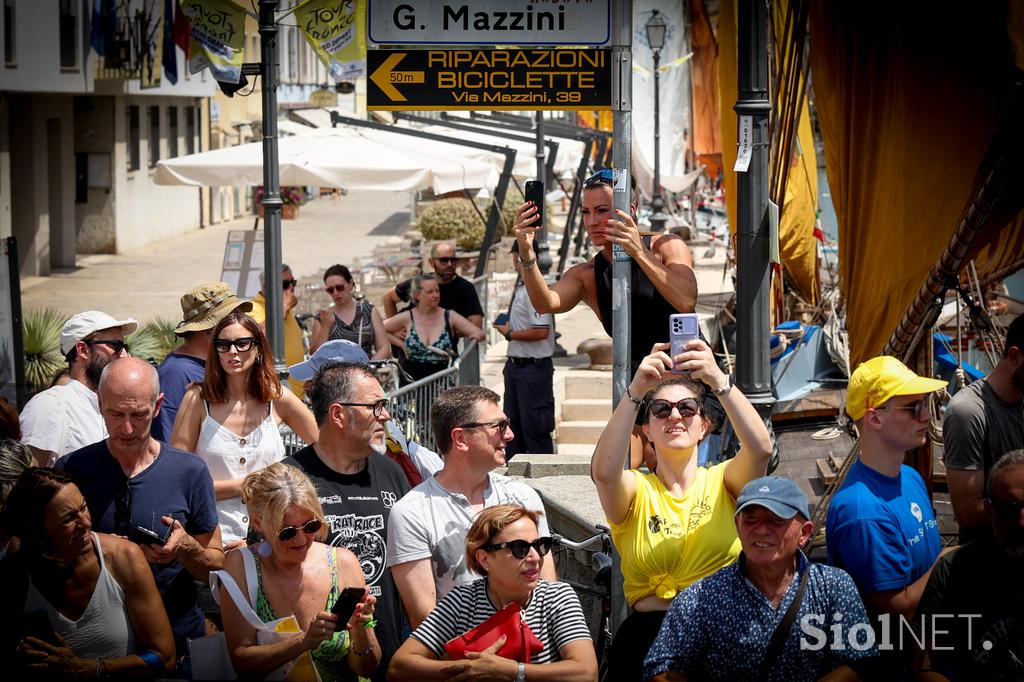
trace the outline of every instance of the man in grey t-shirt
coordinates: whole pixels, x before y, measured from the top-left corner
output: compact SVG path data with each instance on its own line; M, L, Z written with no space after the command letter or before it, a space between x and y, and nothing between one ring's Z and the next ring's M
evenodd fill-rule
M975 538L989 527L983 502L985 481L992 466L1004 454L1024 447L1024 315L1019 315L1008 327L1003 357L988 376L965 387L950 400L943 423L944 457L951 500L960 531L961 544Z
M431 410L431 423L438 449L443 454L444 468L433 477L424 481L395 503L390 516L387 543L387 560L412 627L416 628L453 586L471 582L480 577L467 569L465 559L466 534L475 517L482 509L499 504L518 504L542 514L538 530L541 537L550 534L538 493L524 483L494 474L493 470L505 464L505 446L513 437L508 420L501 409L498 394L481 386L461 385L445 391L435 401ZM545 561L540 578L556 580L553 562Z

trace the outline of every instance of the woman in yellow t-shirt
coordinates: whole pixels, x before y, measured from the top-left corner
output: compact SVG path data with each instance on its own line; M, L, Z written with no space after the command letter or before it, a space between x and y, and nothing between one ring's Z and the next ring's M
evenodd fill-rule
M592 460L592 475L611 528L613 540L621 556L625 595L632 612L619 628L609 654L612 680L642 680L642 665L672 599L690 584L733 562L741 551L734 524L735 499L746 482L765 475L772 448L771 436L754 407L718 367L710 349L702 340L689 341L684 352L672 358L668 355L669 343L656 344L641 364L602 435ZM742 446L735 458L709 468L697 467L697 446L710 427L703 408L703 398L710 391L718 396ZM642 429L656 452L656 471L652 473L624 469L632 427L641 405L647 409ZM671 373L672 366L689 374Z

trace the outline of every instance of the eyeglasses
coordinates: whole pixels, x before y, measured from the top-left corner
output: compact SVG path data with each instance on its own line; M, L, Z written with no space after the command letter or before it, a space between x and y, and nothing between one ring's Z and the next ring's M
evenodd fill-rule
M119 340L86 340L83 342L90 346L101 345L107 345L116 355L120 355L122 351L128 352L129 348L128 344L126 342Z
M597 171L584 181L583 188L588 188L599 185L612 185L614 178L614 173L612 168L604 168Z
M283 290L286 290L297 285L298 281L297 279L286 279L282 281Z
M499 433L504 433L510 429L510 421L506 418L485 422L473 422L462 425L458 428L466 429L470 429L482 427L491 428L497 428Z
M517 559L524 559L528 555L531 548L535 549L540 556L546 556L552 547L553 541L551 537L541 537L532 542L528 542L520 539L499 543L485 545L480 548L485 551L492 552L504 549L509 549L513 556Z
M116 533L127 537L132 526L132 486L128 477L124 477L115 494L114 499L114 525Z
M929 410L927 399L922 399L911 404L903 406L887 405L875 408L873 409L880 410L892 409L901 410L913 410L913 416L915 420L919 422L924 421L923 417L926 410Z
M278 539L282 542L287 542L294 538L300 530L307 535L313 535L320 531L323 524L322 520L318 518L314 518L299 526L287 526L282 528L278 534Z
M438 261L437 262L445 264L449 264L457 262L458 258L456 257L437 257L432 260Z
M336 292L340 292L345 291L346 285L340 285L325 286L325 290L328 294L332 294Z
M1009 521L1015 521L1019 519L1022 510L1024 510L1024 501L1012 500L999 500L989 497L987 499L995 512L1002 520Z
M662 419L668 418L674 409L678 410L680 416L684 419L688 419L701 412L698 401L693 398L686 398L676 402L672 402L664 399L655 399L650 401L648 407L650 414L657 418Z
M212 342L217 353L228 353L233 346L237 352L242 353L249 351L253 346L255 339L254 337L242 337L234 339L216 339Z
M343 402L333 403L344 406L354 406L372 408L374 418L380 419L384 413L389 410L389 399L384 398L371 403Z

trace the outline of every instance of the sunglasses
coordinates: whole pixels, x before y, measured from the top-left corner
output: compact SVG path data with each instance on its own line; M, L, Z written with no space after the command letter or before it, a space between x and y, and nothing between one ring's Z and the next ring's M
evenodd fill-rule
M457 262L458 258L454 257L438 257L433 259L434 260L440 263L449 264Z
M325 286L325 290L328 294L332 294L336 292L340 292L345 291L346 285L333 285L331 286Z
M119 340L86 340L83 342L90 346L101 345L105 345L112 349L114 353L119 355L123 351L128 353L129 347L126 342Z
M506 418L487 422L473 422L462 425L458 428L466 429L470 429L482 427L491 428L497 428L499 433L503 433L510 429L510 420Z
M892 409L901 410L912 410L914 419L919 422L924 421L924 415L926 410L928 410L928 403L927 399L923 399L911 404L903 406L897 406L887 405L875 408L873 409L880 410Z
M286 279L282 281L283 290L287 290L297 285L298 281L297 279Z
M1010 500L999 500L989 497L988 501L998 516L1005 521L1015 521L1019 519L1022 510L1024 510L1024 501Z
M688 419L700 413L700 406L697 400L693 398L686 398L676 402L672 402L664 399L654 399L649 402L648 407L650 414L657 418L662 419L668 418L675 408L683 419Z
M278 539L282 542L287 542L294 538L300 530L307 535L313 535L320 531L323 524L322 520L318 518L314 518L299 526L287 526L282 528L278 534Z
M216 339L212 342L217 353L228 353L233 346L240 354L248 351L252 348L255 341L255 337L241 337L236 339Z
M380 419L384 413L384 412L389 410L389 399L384 398L371 403L343 402L333 403L344 406L354 406L372 408L374 418Z
M554 540L550 537L541 537L531 543L520 539L500 543L484 545L480 548L486 551L492 552L504 549L508 549L516 559L524 559L528 555L531 548L535 549L541 557L545 556L550 552Z
M614 173L612 168L604 168L597 171L584 181L583 188L588 188L599 185L612 185L614 178Z
M121 535L128 536L129 532L132 527L132 507L133 489L129 478L125 476L115 492L114 501L114 523L115 531Z

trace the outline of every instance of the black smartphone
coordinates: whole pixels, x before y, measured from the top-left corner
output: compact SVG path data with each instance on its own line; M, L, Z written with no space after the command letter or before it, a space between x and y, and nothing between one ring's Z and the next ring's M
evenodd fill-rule
M58 644L58 639L48 614L45 610L40 609L25 614L21 616L18 626L18 642L27 637L33 637L54 645Z
M502 325L506 324L509 319L508 313L500 313L495 319L493 323L495 326Z
M337 625L339 630L345 627L352 616L357 605L363 598L367 589L360 587L345 587L330 611L339 618Z
M543 227L543 217L545 205L545 191L543 182L534 180L525 182L525 199L534 203L537 208L536 218L533 223L534 226Z
M134 526L129 535L129 540L140 545L148 545L153 544L162 545L166 542L166 537L162 537L157 533L150 529L142 526Z

